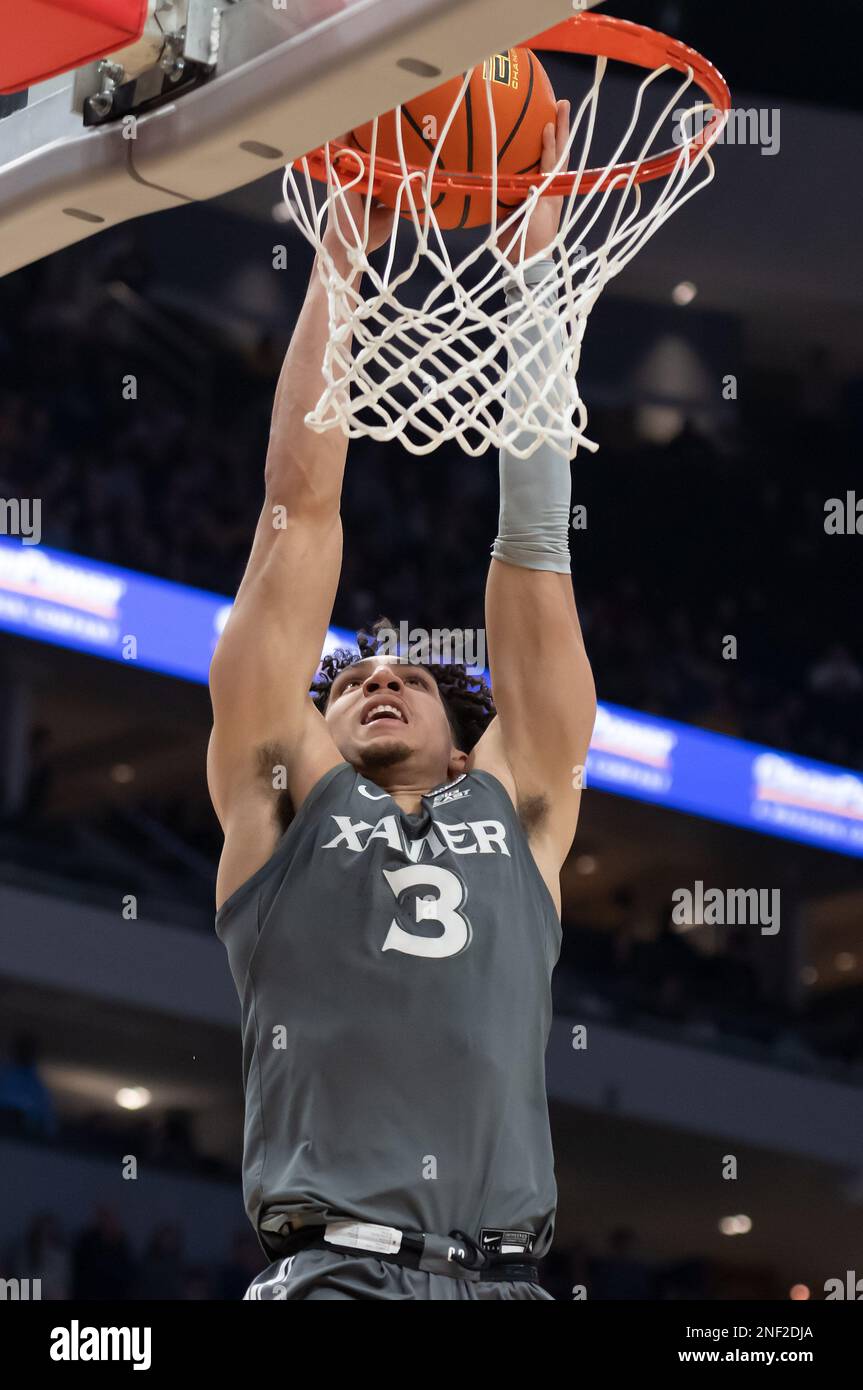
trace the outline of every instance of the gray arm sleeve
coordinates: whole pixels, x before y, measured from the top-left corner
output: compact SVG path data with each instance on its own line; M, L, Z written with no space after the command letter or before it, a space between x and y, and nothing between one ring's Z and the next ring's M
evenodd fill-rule
M571 497L570 462L566 455L548 443L544 443L526 460L505 449L500 450L500 507L498 535L492 548L492 557L520 567L564 573L570 573L569 532ZM563 350L563 329L554 320L549 339L523 369L521 390L528 390ZM544 335L538 325L530 322L510 351L522 354L541 341ZM544 261L524 270L526 284L535 284L551 272L554 262ZM507 304L517 310L522 292L515 283L507 290ZM507 401L517 408L518 386L509 389Z

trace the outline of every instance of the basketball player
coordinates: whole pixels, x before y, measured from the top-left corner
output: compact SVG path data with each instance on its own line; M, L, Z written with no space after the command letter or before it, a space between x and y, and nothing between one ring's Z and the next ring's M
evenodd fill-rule
M212 665L211 686L215 718L209 758L209 787L226 839L219 869L217 931L227 950L241 1003L246 1104L244 1194L250 1218L272 1263L245 1295L250 1299L550 1299L538 1281L537 1262L551 1244L556 1196L544 1074L544 1053L551 1022L550 980L561 940L559 872L574 837L579 799L572 770L584 761L595 716L595 696L574 602L569 559L570 469L564 456L547 449L524 461L502 454L500 526L487 581L486 619L496 716L488 692L462 668L412 664L365 641L359 658L320 658L341 571L340 497L347 445L341 432L313 433L303 423L321 393L328 320L325 290L314 272L277 388L266 468L266 498L247 570ZM561 204L542 199L530 222L528 256L548 246L557 230ZM544 133L543 169L552 168L568 132L568 104ZM387 240L392 214L373 209L372 248ZM326 248L335 259L345 252L330 228ZM386 538L380 537L379 564L387 564Z

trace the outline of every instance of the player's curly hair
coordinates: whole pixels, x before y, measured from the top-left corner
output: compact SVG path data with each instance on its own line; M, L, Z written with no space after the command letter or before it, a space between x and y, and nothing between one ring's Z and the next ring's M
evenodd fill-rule
M430 673L436 681L457 747L464 752L470 752L495 715L496 711L489 686L482 675L474 674L463 664L414 663ZM380 617L373 625L357 632L358 653L349 648L339 648L324 657L311 689L313 701L321 713L325 712L334 680L341 671L363 659L376 655L383 643L379 635L382 630L393 631L395 627L388 618Z

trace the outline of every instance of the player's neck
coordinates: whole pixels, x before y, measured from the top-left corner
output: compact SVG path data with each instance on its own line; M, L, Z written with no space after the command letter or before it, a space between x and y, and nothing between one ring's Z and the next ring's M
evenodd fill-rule
M415 814L420 811L422 796L426 793L410 790L403 790L399 791L391 791L390 794L402 810L409 814Z

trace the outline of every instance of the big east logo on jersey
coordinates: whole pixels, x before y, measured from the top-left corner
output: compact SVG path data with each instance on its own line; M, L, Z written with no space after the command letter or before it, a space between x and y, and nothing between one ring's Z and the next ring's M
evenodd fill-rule
M460 910L465 900L465 886L457 874L444 866L421 863L426 848L433 860L448 850L455 854L500 854L510 858L504 823L491 819L454 823L436 820L422 837L407 839L396 815L382 816L373 827L369 822L352 820L350 816L331 815L339 833L324 845L322 849L345 849L353 853L362 853L378 840L412 860L410 865L394 869L382 869L383 879L398 902L403 895L414 894L416 923L432 924L440 929L436 935L412 933L393 918L382 942L381 951L393 950L428 959L439 959L460 954L469 946L472 934L470 922Z

